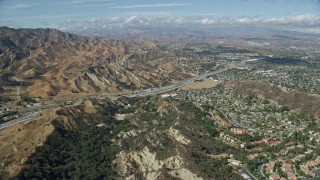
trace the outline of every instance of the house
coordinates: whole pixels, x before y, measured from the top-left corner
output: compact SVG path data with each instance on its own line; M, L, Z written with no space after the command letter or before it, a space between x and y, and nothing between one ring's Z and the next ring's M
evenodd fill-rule
M272 139L268 137L266 137L261 140L262 141L266 143L270 141Z
M280 180L280 176L278 174L274 173L270 175L269 178L271 180Z
M241 166L242 165L241 161L236 160L232 159L228 159L228 162L232 164L233 165L237 166Z
M292 172L292 164L284 163L282 166L282 171L286 173L291 172Z
M162 100L163 99L172 97L170 98L172 98L178 95L179 94L165 94L161 95Z
M273 173L275 170L275 163L276 162L272 161L266 164L266 171L269 173Z
M215 118L220 125L227 126L231 126L231 124L225 121L220 117L222 116L216 115Z
M245 144L244 142L240 144L240 148L245 148L246 146L246 142Z
M245 130L238 128L231 128L231 132L234 134L244 134L247 132Z
M211 113L216 114L217 112L217 110L213 109L212 108Z
M297 180L297 179L296 175L292 172L288 172L287 175L289 180Z
M259 141L254 141L253 144L258 145L262 144L263 143L267 143L272 139L268 137L266 137L261 140Z
M306 151L305 154L310 154L314 151L310 149Z
M270 146L274 147L279 145L280 143L281 145L281 141L273 141L275 142L270 142L269 145Z
M313 177L315 177L316 174L312 171L311 172L310 168L315 167L320 165L320 157L317 157L315 160L307 162L304 164L300 166L300 168L304 173Z
M239 145L239 147L244 148L246 145L247 144L239 140L238 139L231 136L230 135L223 132L220 133L220 138L224 139L224 140L229 142L234 145Z
M65 100L65 105L72 105L73 102L69 100L67 100L66 102Z

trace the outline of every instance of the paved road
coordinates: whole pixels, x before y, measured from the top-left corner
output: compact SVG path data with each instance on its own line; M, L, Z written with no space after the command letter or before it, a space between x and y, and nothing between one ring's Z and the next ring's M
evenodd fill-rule
M243 173L249 176L251 180L257 180L257 178L250 173L247 169L243 168L242 168L240 172L241 173Z
M215 75L221 73L230 69L234 68L234 66L230 66L228 67L211 72L207 73L184 80L173 84L168 86L158 88L154 88L146 90L142 92L139 92L134 94L124 95L126 97L132 98L137 97L141 97L154 95L159 94L170 91L175 90L182 87L186 85L205 78L209 76Z
M37 112L33 112L23 117L18 118L4 123L0 124L0 130L13 125L18 123L26 121L40 114L43 111L39 111Z
M119 94L118 96L124 96L130 98L149 96L155 95L175 90L193 82L199 80L203 79L209 76L218 74L228 70L236 67L235 65L231 64L230 65L222 69L217 70L212 72L206 73L202 75L197 76L178 82L164 87L148 89L149 90L140 91L133 94L132 93L124 94ZM26 112L35 111L27 115L14 120L9 121L0 125L0 130L15 124L26 121L38 115L46 109L56 107L63 105L63 101L62 103L56 103L37 107L33 107L23 112ZM90 97L96 97L98 98L102 96L93 95L88 95L83 97L82 98L82 99L86 99ZM104 94L106 95L102 95L106 97L110 96L114 96L117 97L117 95L111 94L113 95ZM71 106L75 106L73 105L68 105Z

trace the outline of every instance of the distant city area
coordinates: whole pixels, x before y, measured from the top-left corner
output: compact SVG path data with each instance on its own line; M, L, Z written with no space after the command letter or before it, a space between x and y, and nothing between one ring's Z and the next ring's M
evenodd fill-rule
M320 65L319 36L297 32L276 30L261 34L259 27L255 33L249 35L239 30L238 34L226 36L222 28L216 32L209 30L204 33L182 31L160 34L146 30L144 35L130 35L124 30L118 32L117 36L109 35L119 40L107 40L105 32L87 31L77 31L78 35L51 29L15 29L4 27L0 29L0 51L1 55L0 92L0 178L37 179L104 179L269 179L274 180L320 179ZM135 41L125 41L129 37Z

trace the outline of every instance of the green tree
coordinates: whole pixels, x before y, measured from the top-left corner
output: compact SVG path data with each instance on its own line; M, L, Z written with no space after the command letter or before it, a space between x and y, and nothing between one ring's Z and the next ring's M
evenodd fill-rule
M10 81L10 79L13 75L14 77L14 73L10 72L2 72L2 74L0 76L0 80L5 81Z
M318 146L315 150L316 155L319 156L320 156L320 146Z

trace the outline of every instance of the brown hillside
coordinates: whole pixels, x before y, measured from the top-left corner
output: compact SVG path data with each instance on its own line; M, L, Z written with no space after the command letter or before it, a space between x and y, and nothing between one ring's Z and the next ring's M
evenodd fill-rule
M156 60L166 55L165 53L159 50L155 44L151 43L136 43L112 40L108 40L96 37L87 37L79 36L51 29L20 29L0 28L0 70L5 70L15 73L16 78L23 80L30 81L32 85L26 89L31 95L44 97L65 95L72 93L118 92L147 87L152 87L164 84L172 80L182 79L184 77L179 73L179 69L170 65L161 63Z
M251 92L256 93L263 96L268 99L274 100L281 105L285 105L292 109L308 114L313 114L316 118L320 119L320 100L318 96L309 94L302 92L296 90L288 92L284 91L278 87L270 85L271 84L255 81L241 81L243 82L236 81L232 81L234 82L229 82L225 85L234 89L238 93L244 93Z

